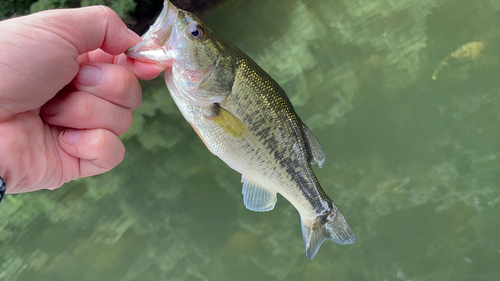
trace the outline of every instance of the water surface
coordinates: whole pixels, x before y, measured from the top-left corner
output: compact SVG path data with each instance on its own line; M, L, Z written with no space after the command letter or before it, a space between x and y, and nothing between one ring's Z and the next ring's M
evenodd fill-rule
M10 196L1 204L0 239L0 280L330 280L500 280L500 132L500 56L500 1L402 0L310 0L244 1L230 0L202 18L210 27L251 56L285 88L302 119L318 137L326 153L326 165L316 173L326 192L338 204L356 235L356 243L345 246L326 241L312 262L305 257L298 212L281 196L273 212L257 213L246 210L242 201L240 176L208 151L174 105L161 79L144 83L144 102L134 114L134 127L124 136L127 152L124 162L110 173L70 183L57 190Z

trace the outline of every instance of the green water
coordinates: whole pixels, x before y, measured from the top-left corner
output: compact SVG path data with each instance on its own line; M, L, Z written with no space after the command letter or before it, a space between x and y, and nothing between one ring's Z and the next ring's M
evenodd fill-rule
M500 53L500 1L402 0L312 0L244 1L231 0L202 17L209 26L251 56L285 88L302 119L318 137L326 153L326 164L316 173L326 192L338 204L356 235L356 243L342 246L326 240L314 260L310 261L305 256L298 212L281 196L274 211L266 213L256 213L246 210L242 201L240 176L208 151L174 105L161 79L144 83L144 102L135 113L133 129L124 137L127 152L124 162L111 173L67 184L58 190L10 196L0 205L0 280L343 280L500 280ZM437 80L431 77L438 67Z

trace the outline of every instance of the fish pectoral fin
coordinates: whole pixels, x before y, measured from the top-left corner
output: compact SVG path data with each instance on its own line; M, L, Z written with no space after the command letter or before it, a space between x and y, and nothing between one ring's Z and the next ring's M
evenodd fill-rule
M312 157L310 163L315 166L322 168L323 165L325 160L325 155L324 151L322 147L317 139L307 126L303 123L302 126L303 130L306 135L309 145L310 149L310 153Z
M328 239L340 244L350 244L354 242L355 238L353 233L339 209L334 207L328 213L319 215L312 220L305 220L302 217L302 229L304 242L306 250L306 256L312 260L316 254L324 240Z
M247 177L242 176L242 180L243 186L242 192L245 205L247 209L257 212L264 212L269 211L273 209L277 200L276 192L273 192L261 186Z
M236 117L228 111L216 104L215 103L213 111L213 116L207 117L219 127L227 133L235 137L239 138L249 131L247 126L244 124Z

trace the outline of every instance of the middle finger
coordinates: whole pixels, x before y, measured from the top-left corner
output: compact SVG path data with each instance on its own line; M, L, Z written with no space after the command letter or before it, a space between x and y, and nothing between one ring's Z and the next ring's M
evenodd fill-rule
M139 106L142 100L142 91L138 79L129 71L123 66L104 63L88 62L80 65L80 70L72 84L77 91L84 91L111 102L121 106L129 108L133 110Z

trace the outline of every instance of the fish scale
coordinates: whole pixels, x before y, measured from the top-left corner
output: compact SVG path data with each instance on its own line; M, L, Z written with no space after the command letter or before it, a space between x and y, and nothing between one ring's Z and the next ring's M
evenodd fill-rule
M171 96L185 118L191 125L211 152L223 160L229 167L242 174L244 205L251 210L261 212L273 210L277 199L276 194L280 193L299 211L302 224L302 230L307 257L313 259L325 238L344 245L354 242L354 235L337 206L323 191L310 164L321 167L325 157L321 146L313 134L302 122L283 89L263 70L256 63L240 50L214 33L192 14L178 9L166 0L164 9L156 21L142 37L143 41L127 51L127 55L137 59L153 62L165 66L165 80Z
M295 133L301 131L298 125L300 121L298 117L288 103L286 97L280 87L271 82L270 77L263 77L254 71L255 66L249 66L249 60L239 59L237 64L236 81L232 92L226 99L224 103L228 110L243 121L252 120L247 126L258 136L262 146L266 146L271 154L281 153L283 156L275 157L269 162L286 162L298 157L297 154L291 152L290 146L296 141L302 142ZM281 163L279 168L288 167L287 163ZM278 150L276 146L282 146ZM305 150L300 153L307 153ZM289 154L287 158L284 154ZM254 106L247 106L251 104Z
M299 196L307 197L317 215L325 211L324 202L329 199L322 189L308 161L303 161L312 157L307 149L307 141L301 127L302 122L296 113L282 88L271 78L256 72L258 66L247 58L239 58L236 64L237 68L235 82L232 92L221 105L243 121L255 135L260 138L256 141L249 141L253 146L266 147L269 152L261 155L273 155L274 157L268 160L267 166L272 166L273 162L279 164L279 169L286 170L286 180L280 181L281 187L276 184L267 187L285 196L289 201L293 201L293 196L287 196L285 194L303 193ZM294 144L300 145L300 152L296 153L293 148ZM250 167L246 167L236 171L247 171ZM302 186L297 190L296 185ZM289 182L287 185L282 182ZM281 148L277 148L280 144Z

